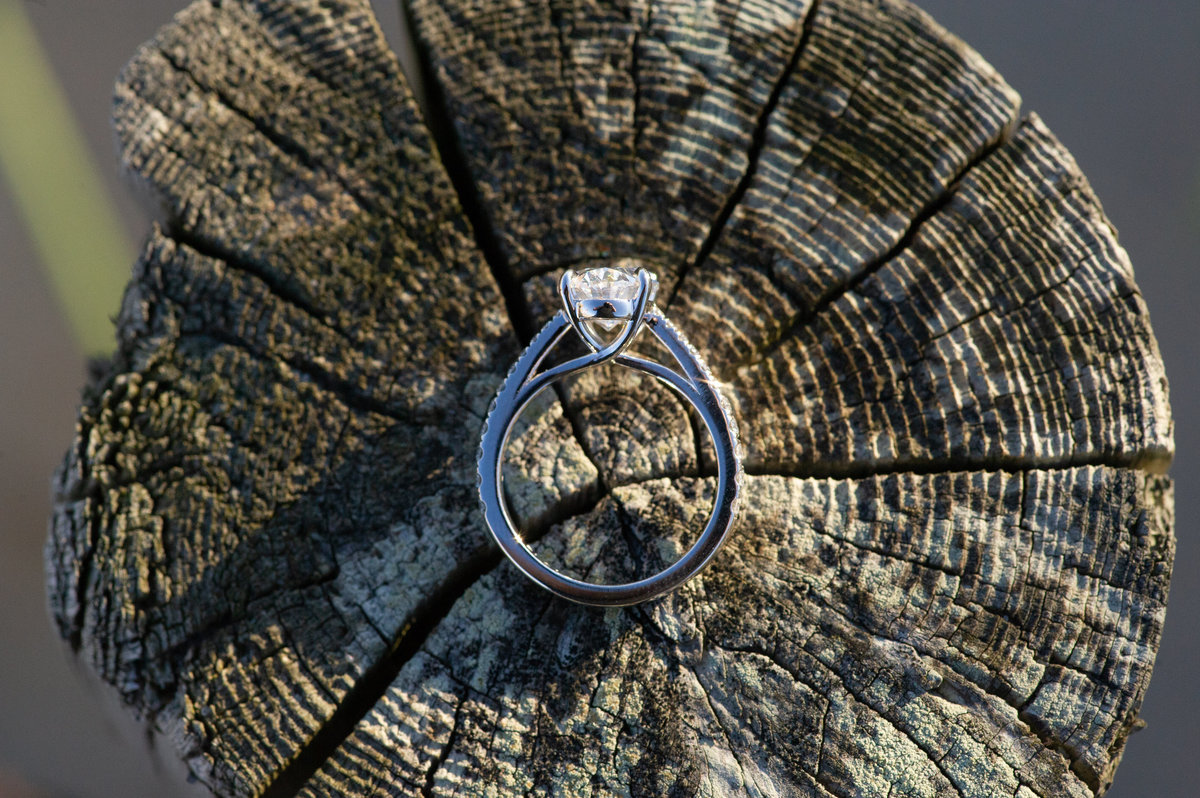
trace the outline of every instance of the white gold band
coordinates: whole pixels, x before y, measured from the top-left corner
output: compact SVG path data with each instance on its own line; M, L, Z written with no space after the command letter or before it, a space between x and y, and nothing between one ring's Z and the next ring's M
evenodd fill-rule
M612 296L588 296L577 288L578 275L568 271L559 282L564 308L543 327L513 367L495 399L483 428L478 463L480 497L486 522L502 550L523 573L557 595L579 603L608 606L626 606L661 596L694 576L708 564L729 535L741 491L742 469L736 424L729 406L697 352L651 302L656 282L652 274L641 268L631 279L616 286ZM610 585L582 582L552 569L538 559L519 537L501 492L502 457L515 420L534 397L557 380L608 361L654 376L685 398L700 414L713 442L717 468L717 485L713 513L699 538L681 558L662 571L633 583ZM679 371L652 360L623 353L641 329L648 329L676 360ZM576 330L591 351L587 354L539 371L544 359L570 329ZM597 324L618 328L611 340L605 341ZM628 295L634 278L636 287L633 297Z

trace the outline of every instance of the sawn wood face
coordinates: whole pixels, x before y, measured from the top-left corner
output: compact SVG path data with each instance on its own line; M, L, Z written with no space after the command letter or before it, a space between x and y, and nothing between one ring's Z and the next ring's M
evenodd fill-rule
M1171 421L1161 361L1127 257L1071 156L981 57L905 2L638 4L412 1L411 16L434 92L434 120L425 119L365 3L355 0L195 3L138 53L118 82L115 115L125 166L164 209L133 272L119 320L119 352L85 393L76 439L59 474L47 559L53 618L76 653L216 795L1091 796L1107 787L1137 715L1159 642L1172 559ZM734 405L746 451L747 495L734 537L707 572L664 600L606 612L567 604L535 588L498 556L478 511L474 461L486 406L529 335L554 311L554 286L563 268L624 257L645 259L662 280L659 304L701 352ZM624 580L675 558L706 520L713 482L693 420L674 396L626 374L590 374L547 397L509 451L508 498L545 558L596 581ZM448 132L435 146L428 122Z

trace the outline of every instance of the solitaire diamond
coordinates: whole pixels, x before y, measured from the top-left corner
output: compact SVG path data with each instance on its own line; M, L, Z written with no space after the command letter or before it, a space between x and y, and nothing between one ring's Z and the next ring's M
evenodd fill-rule
M570 275L568 282L568 289L571 301L578 303L587 301L629 304L637 299L640 287L637 267L625 266L610 267L607 266L587 269ZM598 325L604 331L611 331L624 321L619 316L614 318L590 318L589 323ZM651 274L648 301L653 301L656 295L658 284Z

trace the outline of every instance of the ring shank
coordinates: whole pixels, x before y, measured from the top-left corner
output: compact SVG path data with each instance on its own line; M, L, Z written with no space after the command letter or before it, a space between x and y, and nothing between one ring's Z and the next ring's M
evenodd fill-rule
M515 420L530 401L553 382L609 359L595 351L533 375L545 357L572 324L561 311L545 325L513 368L495 400L484 428L479 455L479 487L485 518L492 533L506 555L527 576L559 596L579 603L602 606L625 606L656 598L681 585L705 567L729 536L740 494L742 472L735 421L707 368L685 338L655 309L648 309L642 320L679 364L682 374L658 362L622 353L613 358L617 364L655 376L690 402L704 421L713 442L717 466L717 488L712 515L698 539L678 561L650 577L623 584L607 585L583 582L554 570L538 559L518 536L501 491L503 453Z

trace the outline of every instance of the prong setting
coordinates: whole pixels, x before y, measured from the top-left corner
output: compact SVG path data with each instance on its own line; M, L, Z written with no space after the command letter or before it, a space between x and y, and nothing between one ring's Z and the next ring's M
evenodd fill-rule
M656 296L658 285L657 277L646 268L624 265L596 267L578 271L566 270L560 281L560 295L566 315L580 336L594 351L610 349L614 340L624 340L626 346L637 333L646 309ZM624 349L623 345L612 354Z

